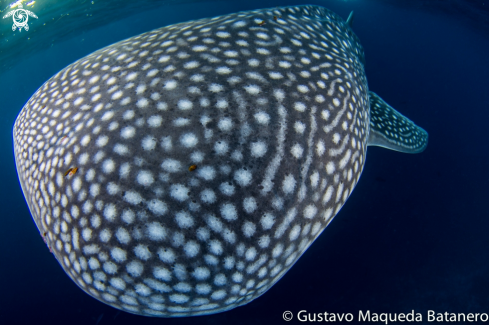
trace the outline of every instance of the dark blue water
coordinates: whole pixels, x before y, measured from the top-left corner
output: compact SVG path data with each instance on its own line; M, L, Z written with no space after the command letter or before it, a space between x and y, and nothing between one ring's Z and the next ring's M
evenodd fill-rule
M14 165L11 134L13 121L24 104L43 82L70 63L104 46L151 29L182 21L250 9L306 3L298 1L235 1L173 5L135 14L93 30L83 30L70 39L22 59L18 65L0 75L0 92L2 115L0 121L1 169L0 178L0 324L285 324L281 314L288 309L296 315L298 311L352 313L357 325L359 310L380 313L404 313L414 311L423 314L423 323L427 323L427 311L458 313L489 313L489 31L475 17L486 17L482 7L473 7L470 16L438 9L434 1L411 1L409 5L397 6L394 1L309 1L329 8L346 18L352 9L356 12L354 28L365 49L369 87L395 108L429 132L430 140L427 150L420 155L408 155L377 148L369 148L365 167L361 180L345 206L330 225L285 276L264 295L247 305L222 314L178 319L145 318L116 310L88 296L71 281L49 252L31 218L20 189ZM45 39L30 39L31 42L50 42Z

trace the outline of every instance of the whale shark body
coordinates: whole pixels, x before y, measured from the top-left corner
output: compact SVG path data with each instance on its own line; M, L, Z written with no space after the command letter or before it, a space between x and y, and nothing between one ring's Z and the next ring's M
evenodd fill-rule
M337 214L357 184L365 162L367 146L376 145L407 153L422 152L427 144L428 134L368 90L364 67L364 53L358 39L351 29L352 15L346 22L326 8L308 5L249 11L177 24L141 34L99 50L73 63L48 80L28 101L16 119L13 132L15 158L20 183L33 218L45 241L64 270L80 288L93 297L118 309L147 316L171 317L210 314L225 311L247 303L263 294L285 274Z

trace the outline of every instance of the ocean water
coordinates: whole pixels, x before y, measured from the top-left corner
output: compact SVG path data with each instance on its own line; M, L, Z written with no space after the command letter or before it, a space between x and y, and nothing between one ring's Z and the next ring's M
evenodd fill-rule
M1 20L0 63L1 133L0 186L0 324L284 324L283 313L290 310L295 316L291 323L299 323L296 316L299 311L306 310L311 313L350 313L355 317L351 324L358 324L358 311L377 313L421 313L423 318L418 324L428 324L427 311L458 313L489 313L489 210L488 206L489 182L489 10L489 1L378 1L372 0L332 1L222 1L214 2L144 1L138 2L108 1L101 5L87 1L39 1L32 8L40 20L29 19L30 31L11 32L11 20ZM66 275L44 243L31 217L19 186L13 158L12 137L13 122L26 101L46 80L72 62L102 47L149 30L179 22L245 10L307 3L325 6L345 18L353 9L356 14L353 28L364 46L369 87L395 108L429 132L430 138L427 150L417 156L369 147L363 175L347 203L333 221L283 278L261 297L246 305L221 314L175 319L148 318L119 311L88 296ZM0 2L0 9L7 7L7 2Z

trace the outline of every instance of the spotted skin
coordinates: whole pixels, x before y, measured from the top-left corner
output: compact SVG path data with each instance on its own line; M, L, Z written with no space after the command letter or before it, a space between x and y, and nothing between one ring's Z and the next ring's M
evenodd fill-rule
M370 100L364 69L363 49L348 25L334 13L319 6L298 6L250 11L184 23L158 29L106 47L72 64L48 80L28 101L15 122L13 134L16 163L21 186L36 224L59 263L78 286L95 298L118 309L147 316L174 317L217 313L248 303L262 294L281 278L338 213L357 183L363 169L370 128ZM76 174L63 176L71 168L77 168Z
M427 145L428 139L428 133L395 110L374 92L370 92L370 130L368 144L383 147L393 150L409 153L418 153L424 151Z

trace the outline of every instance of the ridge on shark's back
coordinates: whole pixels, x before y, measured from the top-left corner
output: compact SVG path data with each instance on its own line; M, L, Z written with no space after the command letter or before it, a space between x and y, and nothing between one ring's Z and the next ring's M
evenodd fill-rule
M363 169L367 146L376 145L408 153L422 152L427 144L428 134L368 90L364 67L364 54L358 39L351 29L353 14L345 21L325 8L307 5L249 11L177 24L142 34L101 49L70 65L48 80L28 101L17 118L13 131L16 165L22 189L34 220L47 244L65 271L79 287L95 298L116 308L140 315L170 317L218 313L245 304L260 296L282 277L338 213L357 183Z

